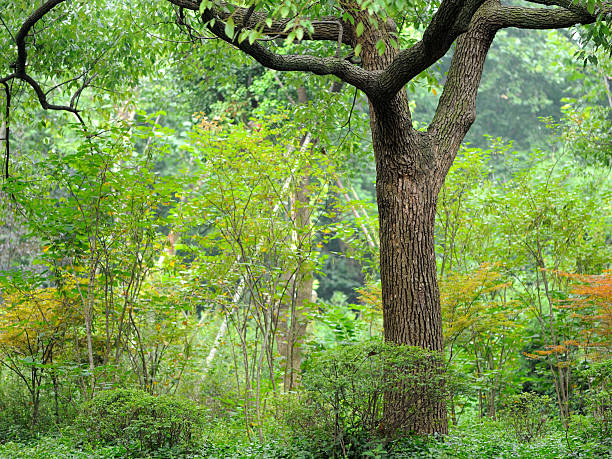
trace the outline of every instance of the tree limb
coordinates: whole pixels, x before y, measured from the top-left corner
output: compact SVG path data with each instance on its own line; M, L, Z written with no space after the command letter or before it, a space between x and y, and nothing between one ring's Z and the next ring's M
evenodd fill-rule
M27 83L34 91L42 108L48 110L66 111L74 114L82 125L84 125L84 121L75 107L71 105L59 105L50 103L47 98L47 95L37 81L26 72L27 54L26 39L33 26L55 7L67 0L49 0L31 14L26 19L15 36L15 42L18 52L17 60L12 66L14 69L14 73L0 79L0 84L6 85L7 82L15 79L19 79Z
M597 16L583 12L579 13L563 8L541 8L519 7L503 6L498 4L489 8L487 12L487 19L490 24L498 29L513 27L524 29L548 29L565 28L580 24L584 25L593 23L597 20ZM606 5L599 13L608 14L612 11L612 5Z
M561 7L576 14L580 16L591 16L586 7L583 6L574 0L525 0L531 3L539 4L549 6L556 6Z
M428 68L444 56L452 44L460 34L466 31L474 14L485 0L443 0L424 33L422 39L410 48L400 52L378 78L378 89L382 97L390 98L402 89L409 81Z
M11 94L9 86L7 82L1 82L4 87L6 100L5 105L5 113L3 127L4 125L3 139L5 143L5 150L4 175L5 179L9 179L9 172L10 150L10 120L11 98Z
M467 32L457 40L457 47L452 59L446 82L433 119L427 131L437 139L440 177L444 177L454 159L456 151L476 116L476 99L485 59L496 32L502 28L513 27L535 29L563 28L578 24L587 24L595 21L597 17L583 11L575 12L563 7L555 8L539 8L502 6L498 0L488 0L478 10L472 19ZM568 0L533 0L534 3L566 5Z
M456 49L451 62L446 82L432 121L428 128L428 133L434 137L437 150L436 176L441 187L448 171L453 162L460 145L476 117L476 98L487 54L496 32L496 28L489 27L479 12L473 19L467 32L458 38Z
M255 11L254 6L248 7L237 7L233 5L229 8L222 8L230 4L222 2L219 8L214 8L208 11L216 18L225 22L230 17L239 29L248 29L257 30L266 35L278 37L287 37L291 31L287 26L291 23L292 18L282 19L271 19L266 12L260 11ZM347 26L340 18L333 16L327 16L316 19L308 19L314 30L312 33L306 31L302 40L338 41L339 37L344 44L353 45L351 38L348 34L343 34L342 29ZM177 6L194 11L199 11L199 2L188 0L167 0L171 3Z
M55 7L67 0L49 0L36 10L26 19L15 37L15 42L18 49L18 56L15 65L15 70L17 74L26 74L26 69L25 71L27 56L27 52L25 40L29 32L34 25Z
M213 11L208 10L203 13L203 19L209 29L214 35L231 44L252 57L263 66L277 71L305 71L320 75L333 75L363 91L367 94L373 94L375 87L375 79L376 73L364 70L346 60L334 57L321 57L309 55L283 55L275 53L257 42L251 44L247 40L241 41L234 37L229 37L225 32L223 23L215 16ZM168 0L173 2L177 0Z

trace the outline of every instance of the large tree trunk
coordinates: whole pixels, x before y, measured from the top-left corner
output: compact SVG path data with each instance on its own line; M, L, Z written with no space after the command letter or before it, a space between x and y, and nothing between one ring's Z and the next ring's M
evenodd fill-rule
M444 179L440 169L438 147L433 134L416 131L413 127L406 90L402 89L390 99L370 100L370 121L377 174L376 189L379 214L380 248L380 270L382 289L384 336L386 342L420 347L432 351L443 352L442 321L434 246L434 225L438 192ZM394 390L385 394L383 419L380 432L391 435L404 430L420 434L447 433L448 425L445 402L440 398L432 399L430 395L415 393L415 388L406 386L405 390ZM385 69L398 53L389 42L389 26L372 28L368 25L364 34L362 57L364 68L371 70ZM425 380L430 379L438 384L442 368L423 362L421 369L414 369ZM387 43L385 54L379 54L375 44L380 38Z
M441 314L434 246L434 222L439 182L436 178L435 156L428 135L414 131L410 119L406 96L403 91L389 104L382 106L371 105L372 133L377 169L377 180L376 187L379 213L380 235L380 262L383 303L384 338L387 342L410 345L441 352L443 347ZM442 400L419 400L418 406L423 408L415 413L414 391L407 387L407 394L401 395L395 392L386 396L383 431L390 432L401 430L414 431L420 433L447 432L446 408ZM424 373L422 378L427 378L428 373Z
M413 128L405 89L400 90L393 98L370 99L370 120L377 171L377 195L380 231L380 267L382 288L384 335L386 342L416 346L436 352L443 352L442 322L434 246L434 228L437 197L464 137L475 118L475 100L485 58L497 28L488 24L476 15L467 32L459 38L435 116L426 132L417 131ZM448 424L444 400L424 393L422 397L411 388L402 393L398 390L385 395L382 432L411 431L421 434L448 432ZM388 42L384 27L380 27L374 31L365 29L362 58L365 69L378 70L386 68L396 53L389 44L382 56L372 46L379 38ZM439 385L441 368L433 363L421 369L423 379Z

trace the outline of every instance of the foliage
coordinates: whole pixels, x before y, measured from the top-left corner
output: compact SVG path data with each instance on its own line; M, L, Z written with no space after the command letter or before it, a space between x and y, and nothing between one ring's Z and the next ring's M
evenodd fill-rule
M383 459L391 459L404 457L419 458L487 459L494 457L502 459L529 459L536 458L550 459L579 457L598 458L608 457L612 451L610 444L600 437L588 439L582 436L578 430L570 432L568 436L553 423L545 435L527 443L519 442L503 423L489 420L471 420L460 426L453 428L447 437L405 437L385 443L367 438L360 444L355 446L342 457L353 458L369 457ZM40 436L29 442L8 442L0 445L0 457L15 459L45 459L51 457L60 457L105 459L122 457L173 458L248 459L262 458L273 459L311 459L331 456L317 449L317 444L302 438L292 437L286 440L271 437L262 443L256 442L250 443L236 437L219 442L213 439L205 444L186 448L176 447L147 452L121 445L104 445L88 443L67 431L59 435Z
M612 271L606 271L600 275L591 275L560 273L562 275L576 282L569 292L573 295L558 306L571 312L572 316L584 322L580 335L575 337L577 344L584 348L584 352L592 359L596 360L608 357L612 351Z
M100 393L82 407L75 424L80 434L93 443L114 444L128 446L135 441L143 451L155 451L165 447L189 446L199 441L204 418L204 412L192 402L167 395L153 396L141 391L129 389L118 389Z
M424 351L399 350L368 340L382 329L374 182L375 174L367 123L368 101L359 91L326 92L331 81L293 73L265 72L239 49L255 43L296 60L313 54L362 73L367 71L366 40L353 47L341 38L371 38L379 55L389 51L378 38L395 21L387 45L409 47L419 40L441 2L358 1L341 16L347 33L326 43L308 38L315 27L335 28L335 23L316 20L338 12L330 2L242 2L240 11L215 0L195 3L220 6L216 20L239 47L220 49L197 12L162 1L78 0L59 3L32 27L25 40L28 75L40 83L48 102L77 104L85 124L73 126L58 112L32 110L40 98L25 81L8 80L0 92L2 165L10 172L0 185L0 361L0 441L15 439L25 443L0 445L0 457L118 456L309 457L328 454L380 457L523 457L604 456L610 429L610 380L606 362L610 352L610 175L610 141L609 56L579 44L579 38L603 47L610 31L601 14L585 34L499 29L482 79L473 142L483 148L463 147L438 197L436 236L446 354L433 357L435 368L450 365L470 380L466 391L435 373L426 387L417 380ZM381 439L378 422L400 388L416 396L449 397L449 410L456 427L449 438ZM505 396L522 388L556 396L565 432L555 426L523 445L505 433L514 415L523 431L538 430L519 423L536 402L517 398L524 412L508 408L502 423L493 422ZM24 19L42 3L0 0L0 78L14 72L19 47L15 36ZM434 114L449 62L443 61L435 79L430 68L406 84L416 130L424 128L418 109ZM101 395L85 407L77 428L100 433L120 444L91 444L69 433L35 438L36 432L69 422L74 408L97 392ZM216 444L190 445L204 427L193 419L190 398L214 407L215 420L206 428ZM282 19L274 39L264 38L262 29L237 22L251 5L249 16ZM300 356L307 358L302 386L282 387L288 370L299 369ZM273 411L275 398L286 399L288 425ZM114 398L102 389L136 385L148 393L122 391ZM550 137L536 118L544 115L557 132ZM601 6L590 0L571 7L592 12ZM578 61L587 57L600 67L586 71ZM545 151L516 151L507 140L521 148L538 145ZM175 392L179 400L152 396Z
M550 415L550 397L529 392L523 392L507 399L505 409L502 411L504 420L513 431L519 441L524 442L530 442L544 434Z
M455 272L440 283L442 312L446 320L447 329L445 333L445 341L447 346L451 346L452 355L452 344L459 339L461 335L469 331L467 340L472 340L473 336L492 329L507 328L513 324L494 301L488 301L490 297L494 298L498 292L510 285L504 282L500 273L494 270L495 266L482 265L474 271L465 275Z
M319 302L321 310L315 317L316 319L313 324L312 337L308 344L315 350L327 349L351 342L360 342L374 336L371 328L380 326L381 313L379 309L375 309L377 305L365 304L347 304L346 299L341 292L336 291L330 302Z
M66 288L57 288L53 287L26 291L16 291L3 295L3 309L0 313L0 349L6 352L14 352L24 357L37 358L40 354L41 363L52 362L53 347L59 348L64 338L65 333L80 319L76 299L68 296L67 291L71 293L70 286Z
M612 360L607 360L595 363L588 369L583 372L582 376L588 380L588 388L586 391L587 409L592 418L592 426L591 430L595 437L607 439L612 442Z
M464 371L470 371L473 381L472 390L477 392L480 413L495 418L499 395L507 388L503 370L516 358L509 350L515 347L521 336L521 326L517 321L522 311L514 301L508 300L507 293L512 284L504 279L501 273L497 271L499 266L484 264L474 270L464 274L456 271L441 280L440 284L445 346L448 356L449 363L456 359L463 364ZM452 417L456 421L454 398L450 401Z
M375 339L361 343L345 344L313 355L304 363L303 392L298 394L286 413L288 425L296 432L312 440L320 450L319 454L344 455L352 448L361 447L365 438L374 438L378 435L383 412L383 399L391 400L395 397L409 397L412 401L413 410L402 414L401 422L405 429L409 429L414 417L419 415L419 410L429 410L431 406L424 404L425 400L444 400L452 382L443 373L444 364L440 355L418 348L381 343Z
M73 283L69 280L67 285L58 288L53 287L28 290L13 289L5 291L3 307L0 311L0 364L13 373L28 390L30 411L29 415L31 428L40 423L41 394L45 383L50 379L53 385L56 400L55 415L59 417L57 377L62 370L60 363L62 354L66 352L65 345L67 341L74 337L73 329L80 323L82 318L78 306L79 302L71 288ZM22 416L17 416L13 423L18 424ZM15 406L2 409L6 414ZM15 396L20 392L16 390Z

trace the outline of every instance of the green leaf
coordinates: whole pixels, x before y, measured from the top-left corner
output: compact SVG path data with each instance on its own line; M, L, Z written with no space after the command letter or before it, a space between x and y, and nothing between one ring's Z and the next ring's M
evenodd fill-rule
M362 45L361 44L357 44L354 50L355 54L355 56L359 57L360 53L362 49Z
M202 0L200 4L199 11L200 14L204 13L205 10L209 9L212 5L212 1L208 0Z
M259 34L256 30L251 30L248 35L248 38L249 44L253 44L258 38Z
M356 36L359 37L362 35L365 29L364 23L360 21L357 25L356 28L355 33L356 31Z
M595 0L587 0L587 9L590 14L592 14L594 13L595 5Z
M386 47L385 42L381 39L379 39L376 44L376 48L378 52L379 56L381 56L385 53L386 49Z
M296 31L294 30L292 30L288 35L286 39L287 43L292 44L296 37Z
M225 33L228 37L233 38L234 36L234 30L235 28L233 19L230 16L226 22L224 32L225 30Z

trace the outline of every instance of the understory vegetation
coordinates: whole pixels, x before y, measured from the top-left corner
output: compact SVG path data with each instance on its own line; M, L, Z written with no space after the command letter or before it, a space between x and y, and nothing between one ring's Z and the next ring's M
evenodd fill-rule
M477 105L478 116L430 210L435 213L435 251L441 318L441 352L384 339L391 315L381 279L381 241L377 201L377 179L367 96L335 79L264 70L235 48L219 48L208 31L177 6L130 8L126 1L73 1L63 10L48 9L28 36L28 71L43 83L46 96L81 101L79 110L48 110L23 75L0 81L0 144L2 151L0 190L0 458L600 458L612 456L612 61L604 42L610 32L601 16L589 29L532 31L500 29L484 69ZM413 132L425 136L449 74L452 50L405 85ZM289 55L302 47L331 56L344 52L354 68L363 63L342 39L307 43L308 24L267 40L246 27L254 8L241 26L228 16L215 36L245 34L241 43L263 41ZM0 72L20 66L19 28L34 2L0 0L0 46L12 56L0 55ZM403 47L422 39L426 23L397 20L397 39ZM426 322L423 311L411 308L404 322ZM424 281L417 289L403 288L411 299L429 290ZM582 8L592 14L606 2L588 2ZM85 66L81 77L69 79L77 63ZM328 11L316 1L305 9Z

